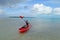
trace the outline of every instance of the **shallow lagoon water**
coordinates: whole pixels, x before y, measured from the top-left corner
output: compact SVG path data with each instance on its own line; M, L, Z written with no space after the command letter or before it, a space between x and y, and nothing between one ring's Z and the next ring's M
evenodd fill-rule
M0 40L60 40L60 19L54 19L56 18L52 19L43 19L45 18L41 19L42 18L34 19L36 18L32 19L29 19L29 23L30 22L32 26L30 30L27 32L22 34L18 32L18 28L23 26L25 24L23 20L16 18L7 18L3 19L0 19Z

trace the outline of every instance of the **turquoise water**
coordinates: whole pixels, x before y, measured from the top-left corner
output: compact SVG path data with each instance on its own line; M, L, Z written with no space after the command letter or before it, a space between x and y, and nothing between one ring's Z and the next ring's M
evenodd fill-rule
M15 18L17 19L13 18L7 18L3 19L0 19L0 40L60 40L60 19L58 18L42 18L44 19L40 18L30 18L29 20L27 17L26 21L28 19L31 24L32 25L31 29L27 32L22 34L18 32L18 28L23 26L25 24L23 20L21 19Z

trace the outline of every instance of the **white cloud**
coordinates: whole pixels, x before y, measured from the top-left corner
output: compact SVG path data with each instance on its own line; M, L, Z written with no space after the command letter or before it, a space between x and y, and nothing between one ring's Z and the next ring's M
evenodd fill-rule
M42 4L34 4L32 8L32 11L38 14L50 14L52 12L52 8L44 5Z
M60 15L60 8L55 8L53 12L54 12L55 15Z
M28 4L18 4L14 5L11 5L7 8L18 9L23 9L21 8L25 9L23 8L28 8Z
M50 7L43 4L34 4L34 5L23 4L23 5L22 4L18 4L18 5L12 5L11 7L16 9L20 9L20 10L23 9L22 11L17 11L17 13L15 14L15 12L14 13L15 15L18 15L19 14L19 15L26 15L26 16L38 16L39 14L47 14L50 16L52 15L52 13L54 13L55 15L60 15L60 8L55 8L53 9L52 7ZM25 7L25 10L24 10L24 7ZM28 7L28 9L26 7ZM31 9L31 7L33 8ZM24 12L24 14L22 14ZM22 8L20 9L20 8ZM17 14L17 13L19 13ZM53 11L53 12L52 11ZM49 15L50 14L50 15Z
M0 10L0 15L3 14L4 14L4 12L1 8Z
M0 9L0 19L2 17L6 17L7 16L5 11L2 9Z
M14 5L18 3L24 3L29 1L31 0L0 0L0 5L3 6L7 6Z

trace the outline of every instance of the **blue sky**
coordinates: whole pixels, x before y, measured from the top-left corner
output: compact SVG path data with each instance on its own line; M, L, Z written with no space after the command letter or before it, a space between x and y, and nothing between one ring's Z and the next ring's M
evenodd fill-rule
M58 16L59 18L60 14L60 0L0 0L0 17L1 15L4 16L21 16L19 15L28 16L33 16L37 17L40 16L38 17L42 16L46 16L46 15L50 17L51 17L55 16L54 17Z

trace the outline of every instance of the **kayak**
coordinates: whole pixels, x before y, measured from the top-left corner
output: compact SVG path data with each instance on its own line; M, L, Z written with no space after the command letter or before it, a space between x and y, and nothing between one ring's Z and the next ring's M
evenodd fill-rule
M24 33L28 31L30 29L31 25L29 24L27 25L22 26L24 27L19 28L19 33Z

